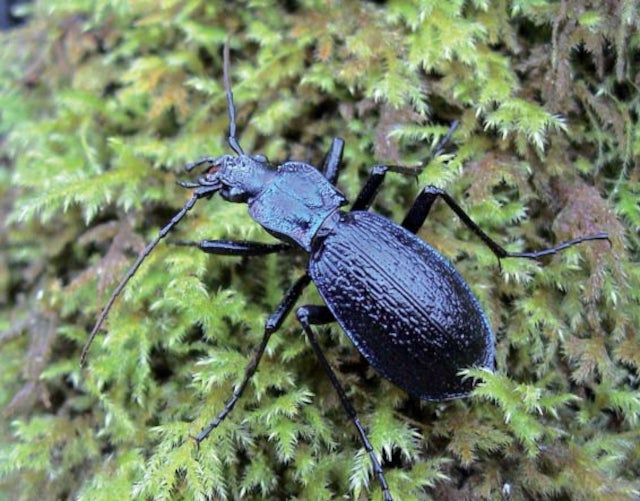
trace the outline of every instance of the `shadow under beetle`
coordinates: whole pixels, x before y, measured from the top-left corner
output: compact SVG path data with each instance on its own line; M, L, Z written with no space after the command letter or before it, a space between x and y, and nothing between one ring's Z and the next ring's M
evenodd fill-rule
M438 401L468 396L473 383L458 376L461 369L471 367L493 369L495 338L479 303L463 279L448 260L416 236L436 199L440 197L498 258L514 257L536 259L588 240L609 239L606 233L600 233L572 240L551 248L533 252L508 252L486 235L445 191L430 185L421 191L400 225L368 211L387 171L415 174L415 168L379 165L373 168L367 181L348 212L339 209L349 203L336 186L344 143L342 139L334 138L320 170L304 162L289 161L275 167L262 155L245 155L236 138L235 110L229 77L229 47L227 42L223 52L224 81L230 121L228 143L235 154L203 158L187 165L187 171L204 164L207 168L196 182L179 182L182 187L193 189L192 197L143 251L114 291L97 321L82 352L80 364L85 365L89 348L115 300L150 252L201 198L208 198L217 193L226 201L248 203L250 216L271 234L285 243L267 244L247 241L207 240L199 242L177 241L183 245L192 245L209 254L244 256L266 255L301 248L309 254L308 270L291 286L266 322L263 338L246 368L244 376L221 412L194 438L198 444L230 413L256 370L270 337L281 325L310 281L314 282L326 305L303 305L295 311L309 342L336 391L369 456L385 500L392 498L383 470L356 412L319 346L311 326L337 321L362 355L381 375L408 393L424 400ZM437 156L455 128L455 123L430 157Z

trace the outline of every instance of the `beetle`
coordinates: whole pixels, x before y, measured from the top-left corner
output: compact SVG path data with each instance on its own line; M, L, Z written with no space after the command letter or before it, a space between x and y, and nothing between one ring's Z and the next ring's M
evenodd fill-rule
M265 155L246 155L237 140L235 110L229 75L229 42L223 48L223 70L229 120L228 144L235 154L202 158L185 166L188 171L200 166L206 166L196 182L179 182L181 186L194 191L184 206L145 248L114 290L90 334L81 354L81 365L85 366L90 346L117 297L151 251L199 200L218 194L226 201L247 204L250 217L281 242L269 244L246 241L214 240L174 242L216 255L255 256L301 249L309 254L307 270L286 292L280 303L266 321L263 337L246 368L243 378L219 414L194 438L198 444L230 413L257 369L271 335L279 329L306 287L313 281L325 304L299 306L296 315L321 365L335 389L367 452L385 500L390 501L392 496L381 465L354 408L319 345L312 327L337 321L367 362L382 376L410 394L427 401L441 401L469 396L473 382L458 375L461 368L476 367L493 370L495 361L495 338L484 312L466 282L450 262L416 235L427 217L434 202L439 198L483 241L498 258L522 258L537 259L585 241L608 239L606 232L577 238L547 249L529 252L509 252L492 240L444 190L431 186L422 189L401 223L397 223L368 211L387 173L391 171L416 175L416 168L380 164L371 169L368 179L348 211L342 208L349 203L336 186L344 145L343 139L334 138L320 169L302 161L288 161L278 165L271 164ZM455 122L429 158L438 155L455 130Z

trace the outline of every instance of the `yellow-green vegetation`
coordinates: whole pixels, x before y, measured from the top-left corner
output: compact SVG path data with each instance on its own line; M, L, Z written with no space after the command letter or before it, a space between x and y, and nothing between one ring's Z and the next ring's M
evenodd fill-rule
M379 498L369 461L334 392L293 317L274 336L256 376L231 416L197 449L190 438L222 408L261 337L264 321L305 265L304 254L247 259L208 256L194 249L161 244L130 283L92 347L87 369L80 370L79 353L102 305L136 254L190 197L175 181L188 178L181 166L197 157L229 152L225 142L228 122L222 78L221 45L230 36L232 76L242 148L277 160L295 158L319 164L334 135L347 140L340 187L352 200L371 166L383 162L416 166L455 119L461 121L450 148L415 179L391 174L374 209L399 221L421 185L433 184L448 190L482 228L511 251L537 249L586 234L607 230L612 240L586 243L542 261L498 260L443 204L437 204L420 235L452 260L478 296L497 336L497 373L469 372L479 383L472 398L438 404L413 400L370 370L338 327L322 330L321 341L383 460L391 488L397 499L632 499L640 490L639 303L640 51L638 1L358 1L38 0L29 9L29 24L0 36L0 184L2 223L0 234L0 408L0 499L286 499ZM274 241L246 215L246 206L215 199L200 202L174 233L177 239L227 238ZM318 303L318 296L311 286L301 302Z

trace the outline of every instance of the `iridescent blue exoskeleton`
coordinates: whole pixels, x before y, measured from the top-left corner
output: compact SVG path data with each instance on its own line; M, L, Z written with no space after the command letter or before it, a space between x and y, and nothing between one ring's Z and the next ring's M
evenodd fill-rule
M310 281L314 282L326 304L299 306L296 314L319 360L336 390L369 455L385 500L393 499L380 463L354 409L319 346L311 326L337 321L362 355L381 375L407 392L422 399L437 401L467 396L472 389L472 382L459 376L460 369L472 367L494 368L494 335L479 303L464 280L448 260L416 236L436 199L441 197L460 218L499 258L516 257L537 259L583 241L608 238L606 234L600 233L577 239L541 251L516 253L508 252L488 237L445 191L432 186L422 189L400 225L368 211L388 170L416 175L416 169L381 165L374 167L367 182L348 211L342 208L349 203L336 186L344 142L335 137L320 169L303 162L291 161L273 166L264 155L245 155L236 138L235 111L228 73L228 45L224 45L224 75L230 122L228 142L235 154L203 158L188 165L187 170L204 165L204 173L194 182L180 184L194 191L192 197L145 249L114 291L97 322L83 351L81 360L84 365L89 347L113 303L148 254L200 199L219 194L226 202L247 203L250 217L281 242L270 244L242 241L178 241L211 254L253 256L302 249L309 254L308 269L286 292L280 304L266 322L263 338L247 367L242 381L217 417L194 438L200 443L232 410L256 370L270 337L281 325ZM432 157L439 153L455 129L455 123L433 151Z

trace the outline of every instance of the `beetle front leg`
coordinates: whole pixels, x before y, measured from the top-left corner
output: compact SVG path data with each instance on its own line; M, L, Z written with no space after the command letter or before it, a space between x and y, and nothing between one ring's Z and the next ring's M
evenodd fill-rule
M325 156L322 163L321 171L325 177L334 187L338 178L340 164L342 160L344 145L345 143L343 139L337 137L333 139L329 150Z
M197 247L202 251L206 253L218 255L241 256L255 256L288 251L294 248L291 244L279 243L269 244L257 242L245 241L217 240L204 240L200 241L178 240L174 240L170 242L177 245Z
M435 157L442 153L446 145L450 140L459 123L458 121L454 121L447 132L441 139L425 161L420 165L414 167L410 167L394 165L378 165L371 168L369 176L366 183L358 195L350 210L353 211L364 210L368 210L381 186L384 180L387 171L390 171L416 177L423 170L424 170Z
M244 375L240 384L235 388L231 397L225 404L224 409L205 427L194 438L198 444L206 438L224 419L231 411L241 396L251 378L255 373L259 363L264 353L268 342L272 334L278 330L302 293L305 287L310 283L310 276L306 273L289 288L284 297L276 309L270 316L265 325L264 335L262 340L245 369Z
M302 326L312 347L324 370L338 394L344 408L347 414L353 423L359 435L361 441L370 458L374 472L382 489L384 501L392 501L392 497L381 465L375 453L364 428L361 423L358 417L355 409L349 400L345 391L323 353L310 326L325 324L336 320L328 308L324 306L305 305L296 310L296 315Z
M468 215L455 201L448 193L441 189L433 186L426 186L419 194L402 222L402 226L414 233L418 231L426 219L433 204L437 198L441 197L466 226L477 235L494 254L499 259L511 257L518 258L538 259L544 256L553 254L579 243L592 240L609 240L607 233L599 233L574 239L546 249L528 252L511 252L506 250L487 235Z

